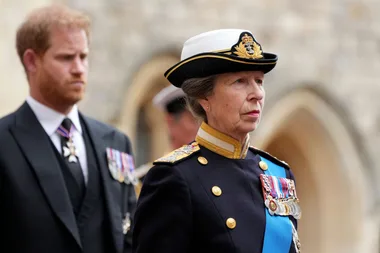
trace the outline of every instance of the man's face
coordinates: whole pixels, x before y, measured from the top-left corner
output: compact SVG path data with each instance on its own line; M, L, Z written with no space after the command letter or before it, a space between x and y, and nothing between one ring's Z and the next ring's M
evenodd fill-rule
M87 82L88 68L88 61L87 56L89 51L88 46L88 42L86 34L84 30L77 28L54 28L51 32L49 49L42 55L37 55L36 66L36 81L32 88L32 92L37 93L39 97L49 105L65 106L71 106L75 104L83 98Z
M178 115L168 114L166 118L168 127L170 140L172 148L176 149L193 141L194 141L196 135L199 127L198 123L189 111L185 111Z

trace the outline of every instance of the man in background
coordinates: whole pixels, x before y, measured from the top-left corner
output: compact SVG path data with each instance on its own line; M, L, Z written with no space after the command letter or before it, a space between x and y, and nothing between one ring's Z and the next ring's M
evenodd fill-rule
M112 127L85 116L78 111L77 103L83 98L87 84L90 24L89 18L81 12L59 5L51 5L33 11L20 26L17 32L16 45L18 54L25 71L29 86L29 95L24 103L14 112L0 119L0 232L0 252L19 253L53 252L58 253L114 253L131 252L131 230L130 226L136 201L131 178L133 167L129 138Z
M153 99L153 104L158 108L164 112L166 123L168 130L170 145L172 150L176 149L193 141L197 133L199 127L199 123L193 116L191 112L187 109L184 92L180 89L172 85L170 85L159 92ZM138 195L141 188L141 184L145 175L153 165L149 163L143 165L136 169L136 175L140 180L140 184L135 188Z
M199 128L199 124L188 109L187 109L184 92L180 89L172 85L170 85L162 90L155 96L152 103L164 112L169 134L170 143L172 149L176 149L180 147L193 141Z

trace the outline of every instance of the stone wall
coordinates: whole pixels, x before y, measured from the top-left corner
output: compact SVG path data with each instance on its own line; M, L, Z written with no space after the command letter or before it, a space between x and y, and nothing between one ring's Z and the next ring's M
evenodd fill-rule
M180 55L181 46L186 39L198 33L219 28L241 28L251 30L256 38L262 45L265 51L274 52L279 55L279 61L275 71L270 73L266 78L267 108L274 106L277 100L291 91L306 87L316 92L335 109L345 123L350 132L361 158L371 191L372 201L368 205L368 224L372 224L373 231L377 231L377 216L380 198L380 188L378 182L380 178L380 158L378 154L380 143L380 20L380 2L373 0L339 0L335 1L285 0L278 1L270 0L253 1L243 0L104 0L61 0L69 5L83 10L89 13L93 20L93 29L90 62L90 79L87 96L80 106L84 112L100 120L117 124L123 112L122 108L136 73L141 67L157 56L164 55ZM30 9L52 1L46 0L0 0L0 82L2 86L0 90L0 116L12 111L23 101L28 90L23 71L15 50L14 41L16 28ZM363 242L371 239L363 234ZM378 236L377 232L371 234L371 238ZM321 117L321 121L328 120Z
M275 52L279 55L279 62L276 70L267 77L266 85L268 106L274 103L276 99L291 90L301 87L311 87L325 96L326 100L335 106L353 133L368 168L377 176L373 179L379 179L380 167L376 153L380 143L380 83L380 49L379 44L380 4L373 0L355 1L346 0L332 1L325 0L317 1L295 1L285 0L281 1L267 0L263 1L195 0L172 0L130 1L112 0L78 1L70 0L68 4L82 9L90 13L94 20L90 83L87 97L82 104L83 110L101 120L114 122L120 115L120 109L134 75L141 65L147 62L156 55L171 53L179 55L182 44L188 37L208 30L222 28L239 28L250 29L266 51Z

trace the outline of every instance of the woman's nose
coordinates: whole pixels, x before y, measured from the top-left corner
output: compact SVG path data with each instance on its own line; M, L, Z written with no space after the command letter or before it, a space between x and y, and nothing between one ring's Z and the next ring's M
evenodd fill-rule
M259 85L255 82L251 85L249 85L250 88L248 96L248 100L255 100L259 101L263 99L264 97L264 91L261 85Z

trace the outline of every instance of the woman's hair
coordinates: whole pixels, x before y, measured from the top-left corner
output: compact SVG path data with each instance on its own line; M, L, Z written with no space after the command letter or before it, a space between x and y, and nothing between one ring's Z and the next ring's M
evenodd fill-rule
M207 116L205 111L199 102L198 103L199 99L204 99L208 96L210 96L213 92L214 87L215 83L216 75L206 77L202 78L194 78L188 79L182 84L181 89L185 92L187 105L190 111L199 120L207 122Z

